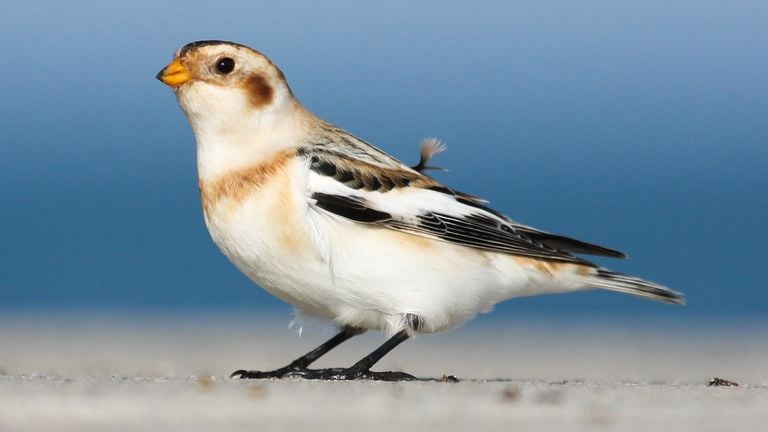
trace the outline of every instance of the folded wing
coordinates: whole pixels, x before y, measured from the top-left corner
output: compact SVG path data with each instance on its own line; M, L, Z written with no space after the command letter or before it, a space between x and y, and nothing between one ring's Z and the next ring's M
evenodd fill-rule
M621 252L518 224L505 216L485 206L484 200L446 188L435 180L395 161L384 162L358 159L348 154L321 148L301 150L310 163L309 197L314 207L352 221L374 225L474 248L529 257L591 265L590 263L571 254L576 253L617 257L626 257Z

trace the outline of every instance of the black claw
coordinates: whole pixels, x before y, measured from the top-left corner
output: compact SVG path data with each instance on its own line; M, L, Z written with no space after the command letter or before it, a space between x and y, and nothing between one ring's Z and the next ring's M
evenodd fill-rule
M243 379L248 373L248 371L244 370L238 370L234 372L228 377L231 379L236 379L234 378Z
M271 371L257 371L237 370L230 375L230 378L235 379L277 379L289 377L293 374L300 374L308 369L293 368L295 367L285 367Z
M372 372L368 371L367 374L367 379L382 381L388 381L392 382L399 381L414 381L419 379L414 376L403 372L386 371L388 372Z

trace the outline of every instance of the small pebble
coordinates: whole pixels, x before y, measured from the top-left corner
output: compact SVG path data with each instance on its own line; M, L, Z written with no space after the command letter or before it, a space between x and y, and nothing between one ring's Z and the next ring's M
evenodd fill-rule
M732 386L739 386L738 382L731 381L724 379L716 377L712 379L711 379L707 385L708 386L723 386L727 387Z
M458 383L459 381L460 380L453 375L443 374L439 381L442 382L454 383Z

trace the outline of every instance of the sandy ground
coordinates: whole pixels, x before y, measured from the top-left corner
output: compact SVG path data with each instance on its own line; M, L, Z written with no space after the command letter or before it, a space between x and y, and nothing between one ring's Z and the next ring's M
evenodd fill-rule
M442 335L422 336L391 353L376 369L404 370L422 377L458 376L460 383L430 382L389 383L371 382L260 381L231 380L225 377L236 368L275 368L323 341L334 329L306 330L300 338L286 328L287 317L253 319L230 315L221 316L188 314L171 316L67 314L53 315L3 313L0 317L0 431L89 431L388 430L566 430L673 431L768 430L768 330L760 325L686 327L617 325L607 329L603 323L505 321L503 326L485 320ZM316 364L320 367L349 365L383 341L383 335L369 334L350 341ZM739 387L709 387L706 383L715 376L738 382Z

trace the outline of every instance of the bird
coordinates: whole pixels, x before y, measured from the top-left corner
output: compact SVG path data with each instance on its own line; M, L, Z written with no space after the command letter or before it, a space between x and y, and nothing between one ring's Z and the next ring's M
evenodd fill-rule
M627 258L620 251L541 230L517 222L488 206L485 200L449 187L426 174L428 159L444 148L435 138L422 143L421 162L411 168L379 148L313 114L298 101L281 70L263 53L239 43L208 39L184 45L155 77L172 89L195 135L199 188L205 224L214 243L237 268L259 286L303 313L329 320L341 330L329 340L284 367L269 371L238 369L231 378L406 381L418 378L402 371L371 371L372 366L398 345L415 336L451 330L504 301L524 296L603 289L673 304L685 304L683 295L665 286L596 265L579 255ZM350 367L311 369L310 364L345 341L368 330L386 332L388 340Z

